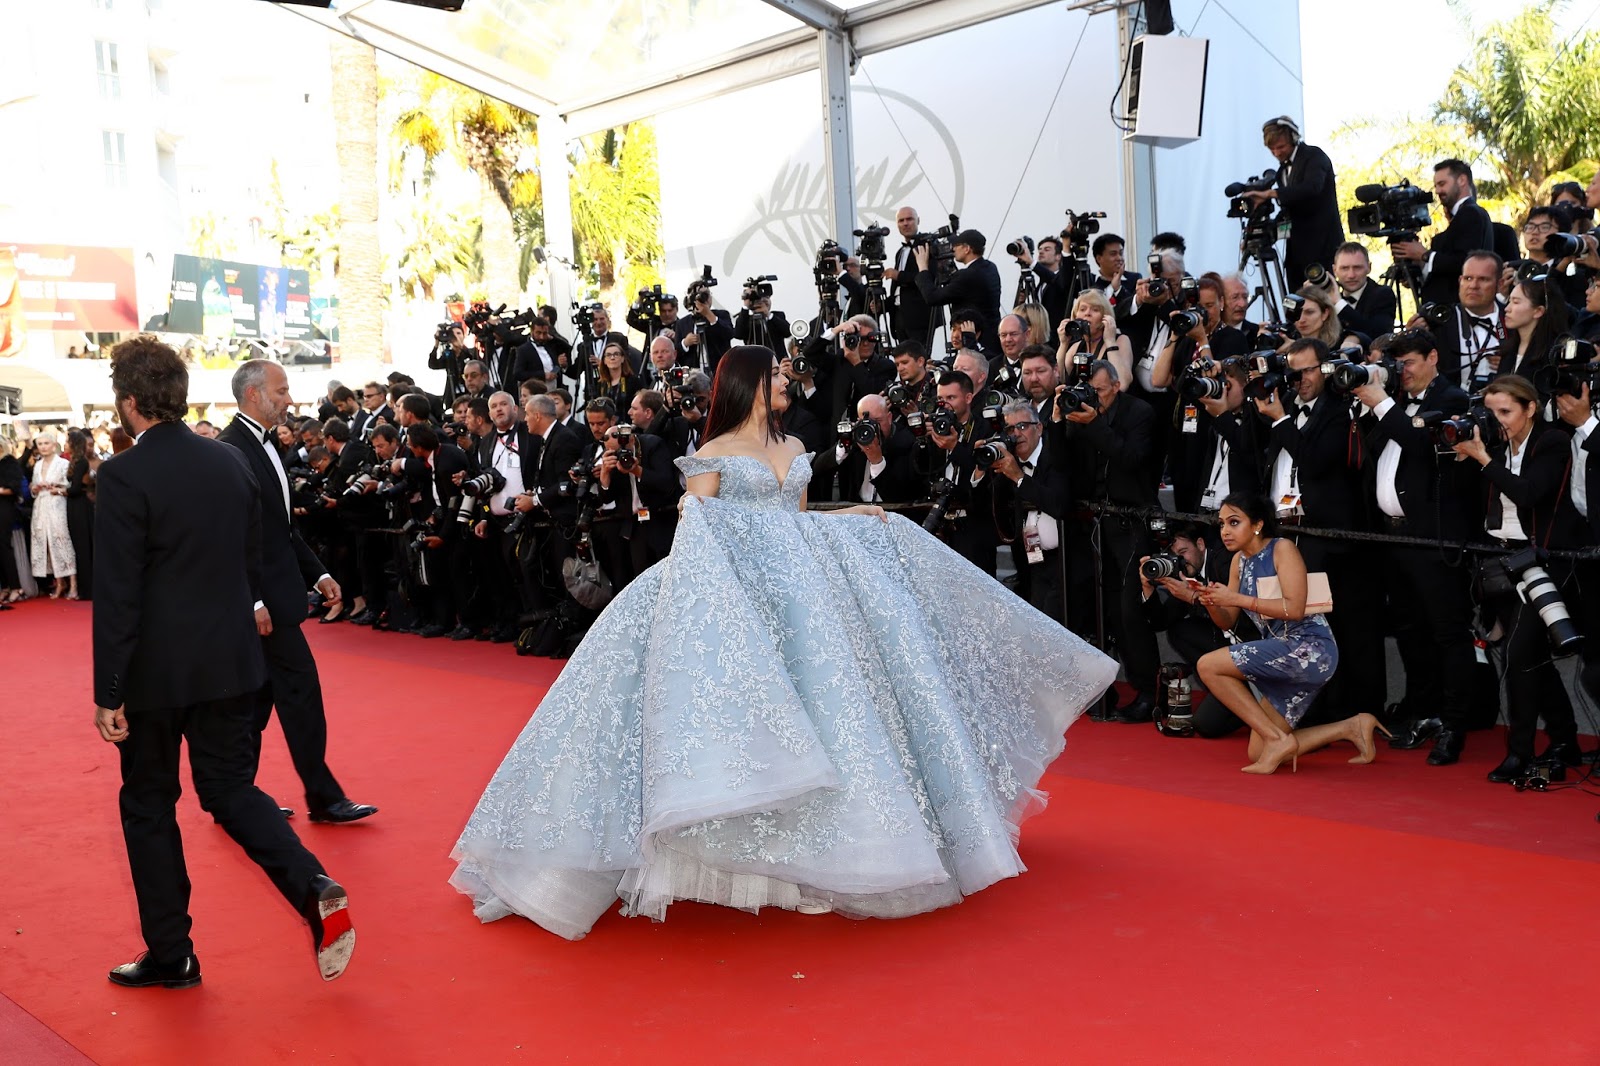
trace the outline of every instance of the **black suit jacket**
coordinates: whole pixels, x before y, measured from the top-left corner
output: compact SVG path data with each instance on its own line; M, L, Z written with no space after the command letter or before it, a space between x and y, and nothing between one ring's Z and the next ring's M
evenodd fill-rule
M1331 160L1321 148L1302 143L1297 148L1290 165L1287 183L1283 180L1281 167L1277 184L1278 201L1291 226L1285 254L1285 275L1291 287L1296 287L1305 279L1305 268L1312 263L1319 263L1331 270L1335 251L1345 238L1338 206L1335 177Z
M1369 279L1358 300L1352 305L1348 304L1337 313L1343 329L1360 332L1370 340L1394 329L1397 315L1397 300L1393 291Z
M262 492L239 452L199 436L180 423L166 422L148 428L136 447L103 463L98 473L95 530L95 593L93 617L94 699L99 706L132 710L182 707L254 692L265 682L265 665L252 609L262 586Z
M1481 527L1482 516L1477 508L1476 463L1456 462L1454 455L1438 456L1428 429L1416 426L1406 412L1407 400L1403 393L1381 420L1366 413L1361 420L1366 443L1364 460L1368 501L1376 502L1376 474L1385 445L1392 440L1402 448L1395 479L1395 489L1410 528L1418 535L1458 542L1466 540L1471 532ZM1418 413L1436 411L1453 416L1466 412L1470 402L1466 392L1439 376L1424 391Z
M1462 369L1471 369L1476 363L1486 377L1490 375L1486 363L1482 363L1480 357L1496 354L1499 348L1499 341L1490 341L1483 352L1473 353L1463 353L1462 328L1467 312L1458 303L1452 303L1448 320L1444 326L1432 332L1437 343L1438 359L1438 374L1455 384L1461 385ZM1505 309L1497 304L1495 311L1485 318L1492 318L1497 324L1500 335L1504 334L1503 318Z
M890 284L887 292L891 326L896 340L929 337L945 323L943 308L937 305L930 306L919 284L920 273L913 253L907 248L906 264L901 272ZM897 248L895 254L897 259L899 252Z
M1050 422L1045 436L1053 436L1064 442L1065 451L1057 450L1056 455L1066 454L1073 465L1072 486L1079 500L1101 499L1134 506L1154 506L1157 502L1154 480L1148 475L1158 437L1150 404L1123 392L1106 411L1089 423Z
M531 340L523 342L516 350L508 379L503 377L504 390L516 396L522 382L534 378L542 380L549 374L561 372L557 361L561 356L570 355L571 347L566 341L553 337L543 345L548 359L540 357L538 349Z
M998 328L1002 287L997 267L988 259L978 258L956 272L945 285L939 285L930 272L918 273L916 281L927 304L948 305L952 311L971 309L979 316L980 345L988 352L999 352Z
M521 474L521 481L513 487L519 490L532 491L536 486L535 478L540 441L532 436L524 422L519 420L509 433L516 446ZM499 438L498 431L492 429L476 446L476 460L480 470L492 469L495 446Z
M1422 295L1424 300L1446 303L1456 300L1459 294L1459 278L1467 256L1473 251L1494 249L1495 241L1491 221L1486 211L1471 198L1460 204L1446 227L1433 237L1430 246L1433 255L1432 266L1424 283Z
M922 496L922 484L916 476L911 457L915 442L910 430L898 424L883 450L886 467L872 482L885 503L899 503L912 502ZM842 461L837 459L837 444L817 453L813 460L813 472L819 478L838 477L838 499L853 503L861 501L861 485L867 473L866 457L858 447L849 447Z
M580 459L588 444L594 443L592 436L586 433L582 436L572 427L563 423L557 423L552 426L548 437L543 439L534 462L535 472L534 481L536 497L546 513L557 521L569 524L575 521L577 516L577 503L572 497L558 494L556 486L569 480L568 469Z
M757 344L769 347L782 358L786 350L785 343L791 334L790 326L783 312L773 311L769 319L764 321L754 316L750 310L742 308L732 322L735 337L745 344Z
M1516 508L1518 520L1527 538L1539 546L1557 549L1579 547L1587 542L1584 522L1572 502L1569 482L1572 461L1571 440L1565 424L1555 424L1535 420L1518 475L1512 473L1506 464L1507 446L1502 442L1489 447L1491 461L1482 468L1485 511L1485 530L1499 527L1504 495Z
M619 477L614 474L610 497L616 501L623 517L623 527L628 538L644 537L655 554L663 555L671 549L678 518L677 507L684 490L680 482L671 445L657 436L639 432L633 439L633 447L638 459L633 473ZM649 511L649 520L641 523L633 507L633 491L631 483L636 483L640 504Z
M307 618L306 593L327 570L295 529L285 507L277 475L256 434L247 423L236 417L217 438L242 452L260 488L260 508L262 575L259 599L267 606L274 626L299 625Z
M1306 524L1315 528L1361 529L1364 510L1360 495L1360 453L1352 434L1352 421L1349 405L1327 391L1318 399L1304 427L1297 426L1294 413L1268 430L1264 472L1266 490L1271 492L1274 467L1281 453L1287 452L1294 461Z

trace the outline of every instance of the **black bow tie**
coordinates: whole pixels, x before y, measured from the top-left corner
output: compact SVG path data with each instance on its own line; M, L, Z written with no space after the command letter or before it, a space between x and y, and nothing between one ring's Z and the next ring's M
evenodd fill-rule
M262 431L262 442L265 444L270 444L274 443L273 438L273 431L269 428L264 428Z
M1469 326L1475 327L1480 326L1491 332L1496 332L1498 328L1498 323L1494 318L1473 316L1469 314L1466 317Z

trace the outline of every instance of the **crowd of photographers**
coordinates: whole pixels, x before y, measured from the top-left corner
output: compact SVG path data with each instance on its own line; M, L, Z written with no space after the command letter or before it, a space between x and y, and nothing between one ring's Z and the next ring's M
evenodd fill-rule
M1228 189L1264 283L1188 265L1181 235L1158 233L1136 272L1123 238L1100 231L1099 214L1070 213L1062 234L1008 243L1023 280L1008 302L984 236L955 220L929 233L909 206L887 227L858 231L855 254L828 241L813 266L818 306L793 320L771 307L770 275L744 281L736 315L716 307L709 266L680 299L657 288L640 292L620 333L599 304L575 308L567 339L555 308L510 313L481 306L439 330L430 364L447 376L443 396L426 395L405 378L334 391L288 442L300 521L344 587L361 590L352 622L458 640L514 641L524 653L563 655L611 594L670 551L683 482L671 460L694 452L718 359L735 343L772 347L792 394L784 425L815 454L810 500L893 504L1049 615L1116 651L1134 697L1096 712L1117 722L1159 721L1167 732L1220 737L1240 724L1191 686L1195 659L1247 634L1221 632L1198 601L1196 582L1227 582L1230 560L1205 520L1231 492L1267 498L1315 574L1326 574L1341 664L1307 723L1372 712L1394 731L1394 747L1430 747L1430 765L1457 762L1469 731L1494 724L1502 676L1508 690L1508 754L1490 780L1541 784L1582 763L1572 702L1552 657L1582 654L1580 701L1598 687L1600 563L1577 551L1600 542L1591 397L1600 306L1590 190L1565 185L1526 218L1520 246L1476 205L1470 168L1456 159L1438 164L1432 186L1449 220L1426 247L1416 239L1431 194L1409 186L1361 188L1349 228L1390 240L1396 265L1380 280L1336 213L1331 165L1281 118L1264 130L1281 170ZM1398 641L1404 699L1388 706L1385 640ZM1282 261L1258 235L1284 220L1294 226ZM1534 751L1541 716L1550 741ZM1158 632L1176 659L1163 664Z

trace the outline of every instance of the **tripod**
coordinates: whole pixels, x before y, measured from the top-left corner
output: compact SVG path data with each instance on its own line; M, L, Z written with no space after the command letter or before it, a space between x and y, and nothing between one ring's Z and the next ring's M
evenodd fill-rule
M1240 251L1240 272L1244 271L1252 260L1259 265L1262 282L1254 294L1262 303L1270 322L1280 325L1283 321L1282 307L1288 292L1282 265L1276 248L1277 232L1276 222L1270 218L1252 218L1243 223Z

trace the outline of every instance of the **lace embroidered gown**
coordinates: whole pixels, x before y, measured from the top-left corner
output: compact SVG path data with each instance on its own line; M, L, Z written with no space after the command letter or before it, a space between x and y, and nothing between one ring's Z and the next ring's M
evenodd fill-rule
M602 613L492 778L454 849L453 885L471 897L483 922L517 913L566 938L581 938L620 896L626 913L661 919L674 899L692 899L751 910L820 898L851 916L900 917L943 907L1025 869L1016 849L1020 823L1045 805L1038 779L1064 746L1064 730L1115 678L1116 664L979 571L909 519L800 513L797 503L810 477L809 456L799 456L780 485L768 463L752 457L678 459L684 474L720 473L719 497L687 501L670 557L638 577Z

